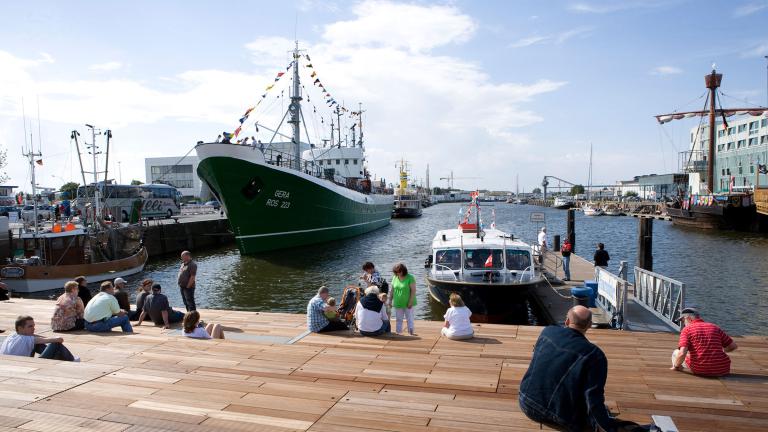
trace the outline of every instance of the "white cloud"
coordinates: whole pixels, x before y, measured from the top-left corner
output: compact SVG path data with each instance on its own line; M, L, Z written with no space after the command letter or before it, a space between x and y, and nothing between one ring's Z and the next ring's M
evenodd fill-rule
M94 64L89 66L89 69L95 71L112 71L117 70L123 67L123 63L115 61L105 62L106 63Z
M571 4L568 9L575 12L584 13L603 14L634 9L648 9L665 6L675 2L672 0L613 0L608 1L604 0L603 1L585 2L580 2Z
M335 45L366 47L376 46L408 49L413 52L420 52L451 43L462 43L469 39L476 31L477 25L470 17L462 13L455 7L438 5L426 6L396 3L385 1L364 1L354 6L352 11L356 17L352 20L336 22L325 27L323 38L328 41L333 41Z
M758 43L752 46L741 53L741 58L757 57L761 57L767 55L768 55L768 41L763 41L765 42Z
M679 68L674 66L670 66L666 65L667 66L659 66L652 69L649 73L652 75L656 75L660 76L681 74L683 71Z
M509 45L512 48L519 48L526 47L538 44L561 44L575 37L584 37L595 29L592 27L580 27L558 33L546 35L538 35L526 37L518 40Z
M768 8L768 1L761 1L759 2L748 3L738 7L734 10L733 15L734 17L739 18L754 14L764 9Z

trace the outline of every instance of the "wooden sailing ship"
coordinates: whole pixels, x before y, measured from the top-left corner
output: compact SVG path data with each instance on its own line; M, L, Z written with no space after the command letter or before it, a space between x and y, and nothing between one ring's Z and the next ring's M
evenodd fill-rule
M663 124L673 120L696 117L709 117L707 148L703 160L706 164L706 184L700 186L695 167L689 178L689 187L685 194L680 194L673 205L667 208L667 214L671 217L674 224L705 229L721 229L752 230L756 223L756 211L752 191L728 192L716 191L715 184L716 135L718 117L722 119L722 126L728 134L728 125L727 118L736 115L760 116L768 112L768 108L717 108L717 90L721 84L723 75L716 72L714 64L712 72L705 77L706 88L710 91L705 110L670 113L655 116L659 123ZM694 167L695 163L688 164Z

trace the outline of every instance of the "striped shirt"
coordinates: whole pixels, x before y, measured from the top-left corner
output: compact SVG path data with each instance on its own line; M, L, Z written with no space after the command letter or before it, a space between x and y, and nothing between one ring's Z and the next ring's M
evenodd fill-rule
M730 359L723 349L733 343L732 338L716 325L696 318L689 325L685 326L681 332L678 344L680 348L687 348L689 353L686 359L686 363L692 372L697 375L712 376L720 376L727 375L730 371Z

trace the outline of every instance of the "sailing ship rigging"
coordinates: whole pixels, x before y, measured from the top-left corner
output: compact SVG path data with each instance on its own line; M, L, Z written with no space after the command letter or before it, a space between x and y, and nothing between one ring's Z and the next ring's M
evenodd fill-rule
M705 83L709 96L703 110L671 113L654 116L660 125L674 120L697 117L703 118L708 117L707 136L707 147L702 162L706 163L706 174L705 181L701 182L700 171L692 158L695 153L692 149L686 168L689 172L689 185L686 195L681 194L673 206L667 209L667 213L675 224L707 229L721 228L743 230L751 230L756 224L756 213L753 195L751 191L734 192L730 190L725 192L716 187L715 175L717 119L720 119L725 134L729 134L728 117L739 115L759 116L768 112L768 108L718 108L718 89L721 84L723 75L717 72L714 64L711 73L705 76ZM701 137L697 133L696 140ZM698 142L694 141L694 148Z

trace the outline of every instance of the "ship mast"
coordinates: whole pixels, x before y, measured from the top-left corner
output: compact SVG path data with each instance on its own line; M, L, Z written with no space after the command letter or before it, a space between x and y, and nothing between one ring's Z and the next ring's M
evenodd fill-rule
M293 131L293 135L292 139L294 148L294 169L301 171L301 153L300 130L300 111L302 98L300 94L299 61L299 57L298 41L296 41L293 56L293 91L291 97L291 102L289 109L291 117L288 123L292 124Z
M710 92L709 123L709 137L707 163L707 186L710 194L714 192L715 149L715 123L716 113L715 109L716 99L716 89L720 86L722 78L722 74L717 74L713 65L712 71L710 75L705 76L705 83Z

